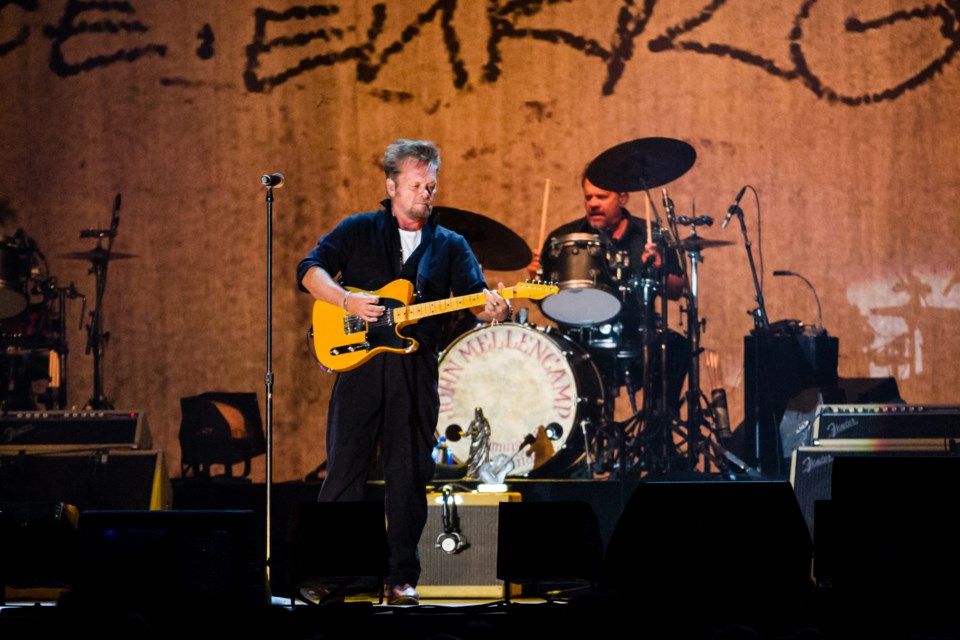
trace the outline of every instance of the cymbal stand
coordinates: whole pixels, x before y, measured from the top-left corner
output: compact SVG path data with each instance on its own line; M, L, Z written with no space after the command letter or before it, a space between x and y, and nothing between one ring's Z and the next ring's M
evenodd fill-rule
M100 243L105 236L108 240L105 252L92 259L91 273L95 274L95 309L90 313L91 320L87 327L88 338L85 354L93 354L94 372L94 394L85 406L90 409L101 410L113 409L115 405L103 394L103 371L102 362L105 346L110 334L103 331L103 319L102 306L106 286L107 266L109 262L113 241L117 232L121 195L117 194L114 205L110 230L86 230L81 233L81 237L97 237L97 248L100 249Z
M690 290L687 302L687 327L691 354L688 374L686 430L684 435L686 440L686 472L696 472L702 460L704 472L708 471L711 464L722 472L743 472L755 477L757 473L748 467L743 461L720 445L715 436L711 413L703 411L702 401L706 399L700 387L700 356L703 350L700 345L700 335L702 324L699 318L699 264L703 261L697 241L696 227L700 225L710 226L714 222L708 215L692 219L683 217L679 219L680 224L690 224L692 241L688 238L686 252L690 262L689 274ZM710 434L704 435L702 428L707 428Z

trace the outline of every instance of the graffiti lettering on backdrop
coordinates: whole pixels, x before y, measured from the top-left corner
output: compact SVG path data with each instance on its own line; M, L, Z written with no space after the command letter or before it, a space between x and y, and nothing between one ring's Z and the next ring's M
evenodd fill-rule
M15 36L11 39L0 43L0 58L26 43L30 33L29 27L25 25L20 28ZM35 11L39 8L37 0L2 0L0 3L0 11L9 6L14 5L18 6L25 11Z
M908 90L914 89L931 80L953 59L960 47L960 2L952 0L909 10L904 10L866 20L851 16L844 22L844 30L854 37L914 20L935 20L939 22L937 31L947 44L944 52L912 75L893 86L877 91L855 95L846 95L833 88L826 86L810 67L803 47L804 25L810 21L819 0L804 0L789 32L790 58L794 65L792 69L782 68L773 61L757 53L730 45L713 43L707 44L678 40L679 36L690 33L711 20L724 5L733 6L726 0L713 0L697 15L670 29L663 35L649 41L649 49L655 53L677 49L701 54L727 57L759 68L774 76L788 80L798 80L818 97L852 106L895 99Z
M461 43L453 23L458 0L437 0L403 29L400 37L388 43L378 43L388 16L387 4L373 4L365 39L346 46L346 40L361 32L361 24L337 28L321 28L267 40L265 34L269 25L316 17L331 18L339 13L338 5L318 5L294 8L281 13L260 9L256 11L254 40L247 48L246 88L251 92L265 91L309 70L349 62L357 65L357 81L371 83L383 67L430 24L438 20L455 88L464 88L470 76L460 55ZM853 106L892 99L934 78L960 49L960 33L957 26L960 4L957 0L863 20L851 15L843 26L854 37L913 20L936 20L939 24L937 31L947 44L942 54L905 80L890 87L862 95L847 95L825 85L811 68L803 47L805 27L818 0L803 0L792 23L784 26L793 68L785 68L760 53L722 43L705 44L684 39L717 16L721 9L743 8L748 5L724 0L712 0L683 22L648 40L647 47L651 53L682 51L725 57L737 62L755 66L780 79L800 82L819 97ZM489 31L486 62L483 67L483 80L494 84L501 75L501 44L508 40L528 40L571 48L606 65L607 76L600 89L602 94L611 96L635 56L636 40L647 31L659 0L644 0L641 4L626 0L618 10L610 12L614 18L612 43L607 46L595 39L569 30L541 28L528 24L549 7L564 4L573 4L575 0L514 0L503 2L489 1L486 8ZM319 39L328 43L343 42L345 46L302 59L274 74L259 75L260 64L273 53L299 47Z
M756 68L779 80L799 83L819 98L854 106L891 100L930 81L943 71L960 49L960 0L945 0L883 15L845 17L841 32L861 44L871 37L887 38L885 31L910 24L923 26L923 42L934 52L942 39L944 50L928 59L907 60L905 76L869 92L830 87L817 72L808 37L827 29L835 32L837 25L823 18L819 0L795 0L796 12L791 20L784 20L784 62L776 62L775 52L759 52L728 43L696 40L697 32L720 15L734 20L739 12L756 11L753 0L710 0L691 10L688 16L666 29L654 25L659 0L622 0L622 4L610 3L609 43L570 28L543 27L537 23L549 19L554 26L571 6L570 21L572 25L589 0L488 0L483 9L488 31L485 44L486 56L477 76L484 82L495 84L503 74L503 45L519 41L571 49L604 67L607 72L598 89L602 95L612 95L627 72L629 63L643 64L638 55L640 38L646 36L646 50L652 54L690 53L720 57ZM343 64L355 65L357 82L372 83L389 63L429 28L440 28L444 59L454 88L466 89L472 76L461 54L462 41L456 27L457 12L468 5L462 0L423 0L424 10L407 19L398 17L409 4L397 9L397 4L371 2L366 17L356 18L353 9L345 16L337 3L296 6L280 11L260 7L253 10L253 34L245 53L244 85L249 92L266 92L302 74ZM45 26L43 32L51 41L50 69L63 78L122 62L132 63L147 56L167 57L167 46L153 41L68 61L63 46L78 35L95 34L127 38L146 38L150 28L138 18L133 2L67 0L59 24ZM197 34L196 56L205 61L214 56L214 27L205 23ZM25 25L7 41L0 41L0 59L22 46L31 35ZM0 0L0 11L28 13L38 11L38 0ZM120 14L118 19L83 20L88 12ZM509 55L528 55L511 46ZM590 11L596 11L596 0L590 0ZM743 33L730 35L739 42ZM471 20L472 34L478 26Z
M73 37L86 34L96 34L145 33L150 29L138 20L100 20L92 23L77 19L88 11L104 12L118 12L131 17L137 13L130 2L86 2L78 0L68 0L60 23L56 27L48 26L44 28L44 35L53 41L50 60L50 69L61 76L71 76L100 67L105 67L120 61L132 62L147 55L166 56L167 46L152 43L145 46L128 49L118 49L108 54L92 56L77 63L68 63L63 54L63 45Z

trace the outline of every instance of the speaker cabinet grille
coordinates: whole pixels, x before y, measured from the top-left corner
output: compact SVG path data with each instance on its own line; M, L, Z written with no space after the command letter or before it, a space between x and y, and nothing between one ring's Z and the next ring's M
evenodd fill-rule
M498 511L500 502L519 502L522 494L513 492L487 494L453 493L460 524L460 532L470 545L457 553L450 553L436 546L439 537L445 532L443 518L443 493L428 493L428 520L420 541L421 573L418 589L422 597L477 598L499 597L503 595L503 582L496 577L497 558Z

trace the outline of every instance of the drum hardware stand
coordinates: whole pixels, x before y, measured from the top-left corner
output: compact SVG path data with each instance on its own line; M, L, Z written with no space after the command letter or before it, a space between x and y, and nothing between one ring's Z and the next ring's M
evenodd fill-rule
M36 291L46 298L52 295L56 295L58 303L58 318L57 339L52 345L52 351L56 352L57 362L57 388L56 407L62 410L67 408L68 357L69 351L67 338L66 311L67 299L86 298L77 291L72 281L67 287L57 285L56 278L51 276L37 283Z
M113 404L103 395L103 374L102 361L105 345L109 339L109 333L103 331L102 306L106 286L107 266L110 259L113 241L117 233L121 195L117 194L115 201L109 230L88 229L81 232L80 238L97 237L97 250L102 250L100 244L103 238L107 238L107 246L103 253L91 258L92 266L90 272L95 275L95 309L90 313L91 321L87 326L88 338L85 354L93 353L94 373L94 395L85 405L89 410L114 409Z

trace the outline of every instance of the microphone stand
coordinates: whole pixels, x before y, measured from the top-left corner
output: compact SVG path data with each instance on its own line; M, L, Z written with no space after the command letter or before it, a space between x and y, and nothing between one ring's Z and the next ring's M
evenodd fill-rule
M270 584L272 497L272 423L273 404L272 394L274 377L272 365L272 214L274 197L273 190L283 185L283 179L279 173L271 176L265 176L261 179L262 185L266 187L266 244L267 248L266 259L266 358L265 391L266 404L265 411L266 466L265 477L265 569L268 588Z
M755 299L759 306L751 313L754 317L756 327L765 330L769 330L769 323L767 315L761 286L760 285L757 271L752 252L752 244L749 239L742 209L736 207L736 212L740 225L742 234L744 238L744 244L747 254L756 294Z
M762 291L752 251L752 244L749 239L743 212L739 206L735 206L735 213L739 222L756 294L755 299L758 306L751 313L754 319L754 334L756 339L753 351L755 386L753 397L754 421L754 457L764 475L781 478L782 472L779 454L775 456L775 470L763 469L760 463L763 457L761 450L761 443L765 443L766 439L762 433L764 418L767 408L762 398L761 388L766 377L764 369L767 342L770 338L770 328ZM779 433L774 420L771 420L771 429L774 449L780 451Z

